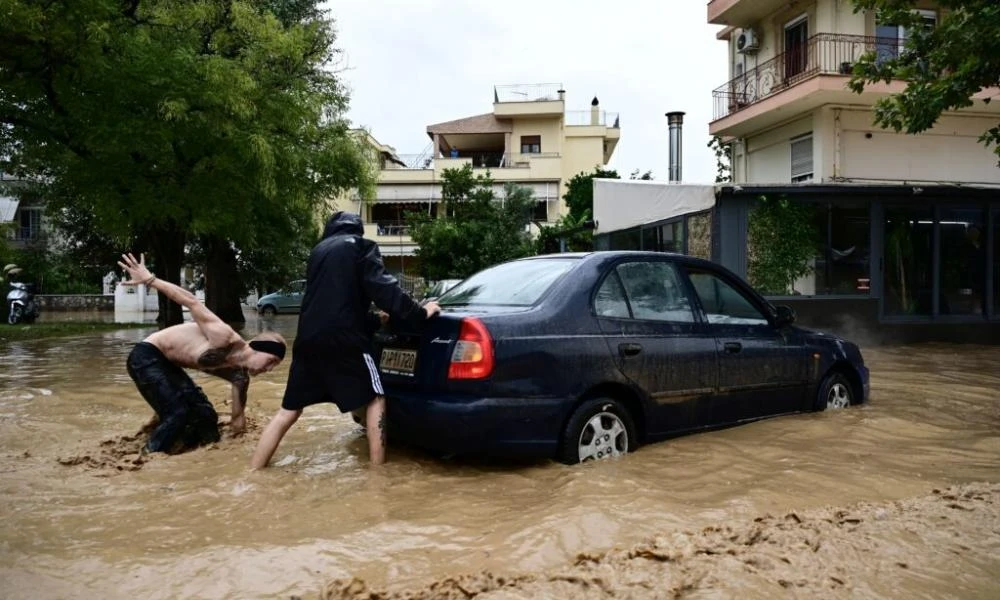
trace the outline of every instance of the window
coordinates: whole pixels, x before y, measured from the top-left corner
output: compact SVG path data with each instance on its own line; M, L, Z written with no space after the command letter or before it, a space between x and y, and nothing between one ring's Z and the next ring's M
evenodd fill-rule
M987 256L986 215L982 206L941 206L939 214L940 260L940 279L939 312L943 315L985 315L987 268Z
M537 134L532 136L521 136L521 154L536 154L541 153L541 138Z
M620 278L634 318L644 320L690 323L694 322L694 314L674 266L667 262L632 262L619 265L615 271Z
M40 236L41 212L41 208L20 208L19 213L18 229L15 239L22 241L30 241L37 240Z
M740 325L765 325L769 323L767 319L746 296L715 274L706 271L688 270L689 277L701 302L704 311L709 322L713 324Z
M439 302L441 306L509 306L520 307L531 306L541 298L561 276L578 264L577 259L563 258L521 260L501 264L479 272L464 280L449 291Z
M625 319L630 318L630 314L624 291L618 276L613 271L604 281L598 291L595 298L595 311L598 317L615 318L621 318Z
M668 223L644 228L641 235L642 245L642 250L651 251L680 253L684 253L684 228L682 219L679 219Z
M812 133L810 133L790 140L791 176L791 182L797 182L809 181L813 179L813 144Z
M894 24L878 22L876 26L876 64L898 57L904 46L909 33L906 27ZM929 10L917 10L924 28L931 29L937 26L937 15L935 11Z
M933 308L933 210L926 206L896 206L885 208L884 237L884 265L883 274L884 314L893 316L931 315Z
M785 80L790 79L806 71L808 63L808 20L803 17L785 26L784 43L785 58L784 62L785 72Z
M538 200L534 207L531 220L543 222L548 222L548 202L545 200Z

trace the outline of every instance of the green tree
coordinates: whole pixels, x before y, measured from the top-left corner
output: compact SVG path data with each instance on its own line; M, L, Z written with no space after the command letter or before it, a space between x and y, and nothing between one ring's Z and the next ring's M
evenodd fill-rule
M732 181L732 166L730 163L730 145L724 142L720 136L713 136L707 145L713 152L716 158L716 167L717 171L715 181L715 183L726 183Z
M589 251L593 249L592 229L589 225L593 219L593 182L594 178L609 179L621 179L616 170L608 170L598 167L592 172L581 172L571 178L567 183L567 192L562 196L569 212L559 218L554 225L541 227L536 243L537 253L550 253L559 252L564 248L569 251ZM653 179L650 171L641 176L637 170L632 173L631 179Z
M995 0L940 0L936 3L942 9L937 25L932 28L925 27L917 9L918 0L854 0L855 10L876 10L878 21L906 26L908 33L903 50L888 57L877 50L868 53L857 62L849 85L852 90L860 94L868 84L896 80L907 81L904 92L879 100L875 107L875 122L879 126L913 134L922 132L932 127L943 112L973 106L973 95L983 89L1000 85L1000 4ZM983 133L979 141L994 146L994 151L1000 156L1000 125Z
M809 206L783 198L769 198L762 195L750 212L748 220L748 252L747 281L764 294L784 295L789 293L795 280L812 272L813 268L808 262L815 257L819 241L810 222L812 215Z
M531 189L511 184L505 185L503 197L497 198L489 175L475 175L470 164L458 169L445 169L442 175L442 203L440 209L446 213L435 218L419 212L407 213L412 240L420 245L416 253L420 260L422 275L428 279L463 278L489 266L532 254L531 236L526 231L535 202Z
M0 152L2 169L35 180L49 201L48 210L67 210L92 215L95 228L105 237L150 253L158 276L177 283L186 247L194 239L202 245L220 286L209 304L225 318L242 320L238 307L240 261L270 244L275 254L292 250L300 224L337 190L370 186L375 174L346 128L347 94L330 63L336 56L333 22L313 2L286 0L142 0L55 0L45 3L22 0L0 0ZM161 323L170 324L183 320L179 307L161 298Z

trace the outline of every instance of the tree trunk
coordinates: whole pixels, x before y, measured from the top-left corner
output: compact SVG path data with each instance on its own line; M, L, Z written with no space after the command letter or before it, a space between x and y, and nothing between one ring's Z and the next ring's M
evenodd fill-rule
M204 239L206 253L205 296L206 306L222 320L231 324L241 324L245 323L241 302L243 287L237 270L235 253L230 242L222 238L212 236Z
M180 274L184 256L185 237L183 232L173 224L148 231L146 236L149 240L156 269L156 276L161 279L179 285L180 281ZM181 306L170 300L164 294L158 294L159 313L156 322L163 328L182 323L184 318Z

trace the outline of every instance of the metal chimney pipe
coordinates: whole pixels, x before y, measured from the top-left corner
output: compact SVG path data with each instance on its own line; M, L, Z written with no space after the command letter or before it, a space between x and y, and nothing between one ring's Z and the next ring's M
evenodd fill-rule
M680 182L682 179L682 132L684 112L680 111L675 111L666 113L668 119L669 131L669 182Z

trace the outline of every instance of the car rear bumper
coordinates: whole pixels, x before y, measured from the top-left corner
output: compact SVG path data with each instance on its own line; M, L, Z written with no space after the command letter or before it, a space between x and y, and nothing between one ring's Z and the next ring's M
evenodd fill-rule
M550 457L555 455L561 430L571 403L568 399L554 398L439 397L435 395L403 392L397 393L387 389L389 436L425 448L441 452L531 457Z

